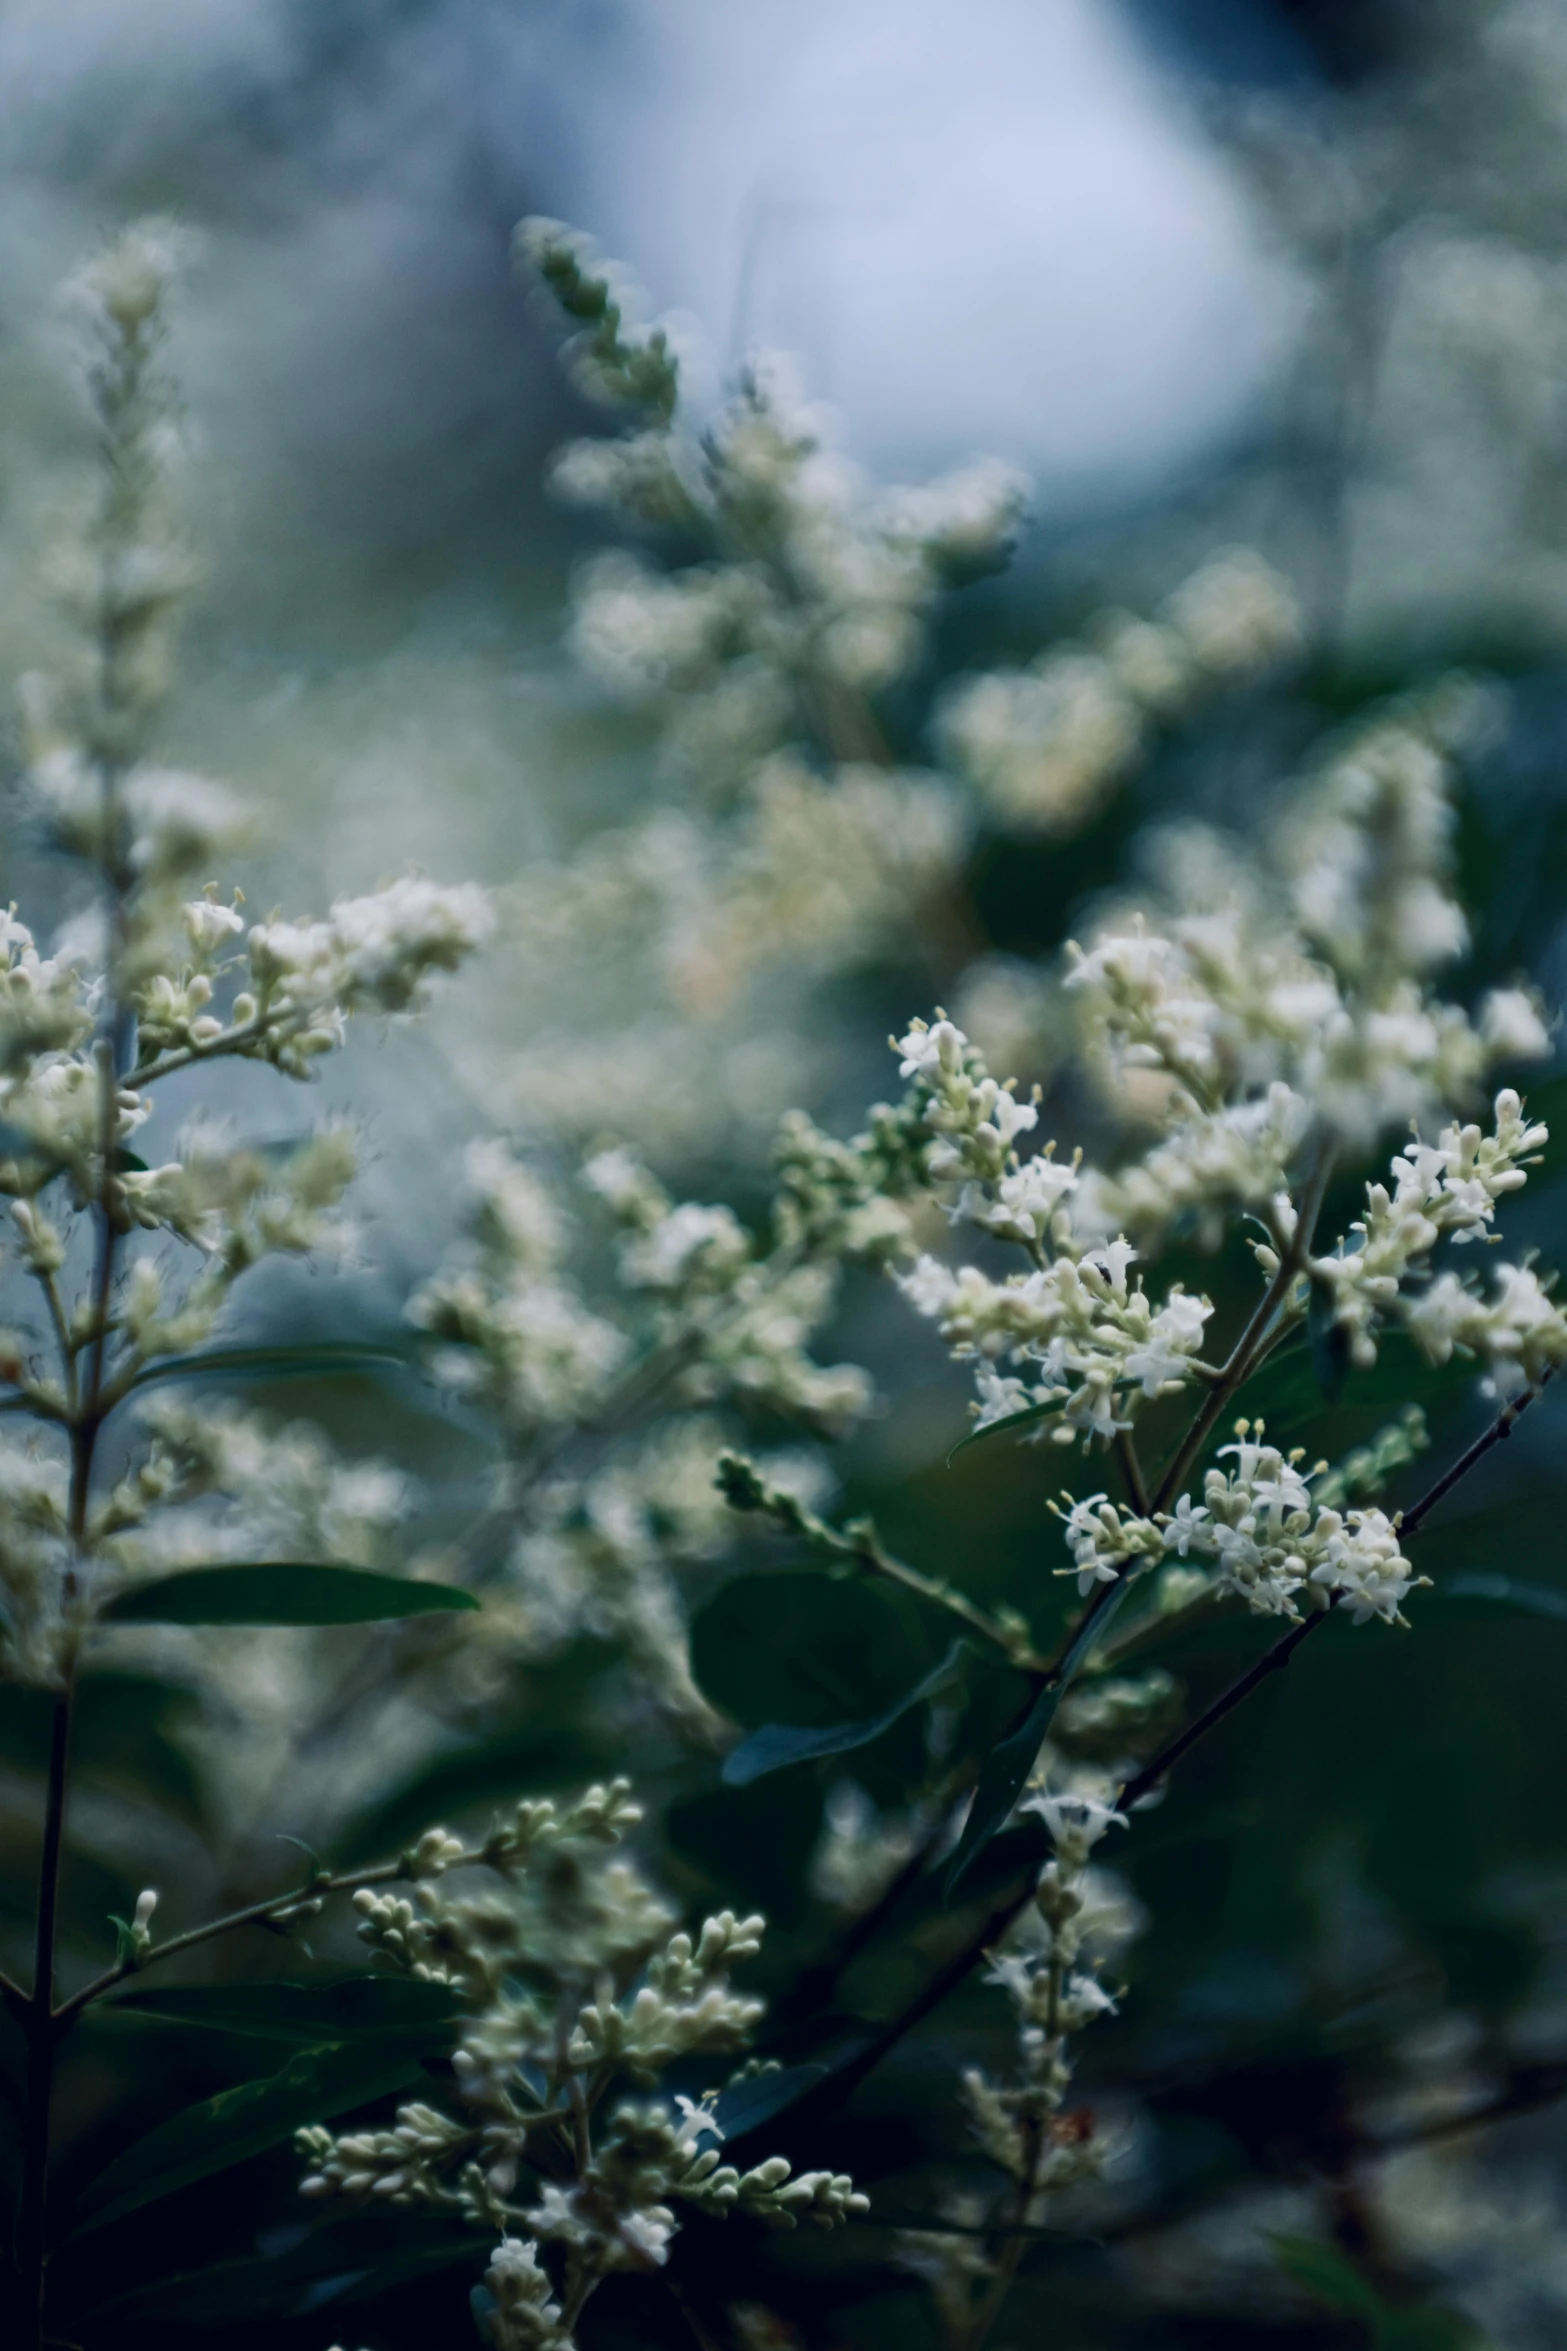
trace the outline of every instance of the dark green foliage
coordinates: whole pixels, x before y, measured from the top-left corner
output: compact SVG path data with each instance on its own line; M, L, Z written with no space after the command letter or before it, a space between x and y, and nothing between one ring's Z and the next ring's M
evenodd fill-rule
M478 1609L477 1597L457 1588L325 1564L287 1563L238 1563L231 1565L197 1567L133 1587L112 1599L100 1613L105 1621L141 1624L319 1626L390 1620L432 1613Z
M770 1723L758 1727L726 1757L722 1775L727 1785L744 1786L768 1773L802 1762L844 1754L872 1745L914 1708L934 1697L950 1692L961 1680L969 1646L959 1640L932 1671L881 1714L869 1719L816 1728Z
M948 1869L946 1883L949 1898L956 1893L976 1856L1008 1819L1027 1782L1061 1700L1134 1585L1135 1578L1124 1574L1105 1596L1067 1648L1054 1679L1038 1691L1023 1721L997 1745L984 1763L963 1834Z
M82 2237L201 2180L288 2141L304 2125L334 2117L418 2084L424 2056L450 2039L449 2026L441 2026L353 2043L305 2047L276 2073L224 2090L171 2118L123 2152L92 2180L78 2201L72 2237Z
M455 1994L445 1985L397 1977L358 1977L316 1986L285 1982L133 1989L116 1995L101 2016L127 2016L309 2046L403 2037L432 2032L434 2046L462 2014Z

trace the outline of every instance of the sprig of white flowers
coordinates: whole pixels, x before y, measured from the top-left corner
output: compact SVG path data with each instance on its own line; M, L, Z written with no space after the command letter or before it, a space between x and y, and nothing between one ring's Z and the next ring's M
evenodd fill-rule
M684 2208L718 2216L739 2210L776 2227L831 2226L869 2208L848 2177L821 2170L796 2174L781 2156L740 2169L723 2161L717 2092L662 2102L616 2097L627 2084L646 2090L677 2059L737 2055L760 2019L763 2003L731 1988L730 1969L756 1955L765 1921L725 1911L707 1919L696 1936L684 1932L631 1863L610 1853L642 1816L621 1780L560 1811L548 1802L526 1804L485 1843L486 1887L459 1897L446 1881L476 1858L442 1830L429 1831L419 1844L433 1859L408 1896L367 1889L357 1897L361 1935L383 1962L417 1979L452 1985L467 2011L454 2057L455 2109L422 2101L402 2106L391 2126L336 2135L320 2126L299 2133L306 2196L450 2209L501 2234L485 2283L482 2326L495 2351L567 2351L581 2309L606 2274L660 2269Z

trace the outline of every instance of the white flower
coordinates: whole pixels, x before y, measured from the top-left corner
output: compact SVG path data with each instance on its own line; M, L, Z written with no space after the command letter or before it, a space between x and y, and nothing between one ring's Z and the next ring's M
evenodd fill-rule
M1551 1051L1551 1036L1533 992L1517 988L1490 991L1482 1004L1480 1026L1482 1040L1497 1058L1506 1061L1547 1059Z
M968 1042L960 1029L946 1019L939 1019L932 1027L917 1019L903 1037L895 1041L895 1048L902 1056L899 1074L906 1078L959 1069Z
M1315 1531L1326 1538L1325 1555L1310 1575L1312 1584L1337 1593L1356 1624L1376 1615L1390 1623L1396 1620L1401 1602L1414 1583L1399 1548L1396 1532L1384 1513L1375 1509L1351 1512L1343 1522L1334 1511L1322 1511Z
M721 2143L726 2134L716 2118L711 2097L696 2102L684 2094L676 2094L675 2105L680 2118L677 2142L683 2147L694 2147L702 2136L707 2135Z
M1206 1533L1209 1511L1202 1505L1194 1506L1190 1494L1182 1494L1175 1510L1167 1520L1162 1534L1165 1550L1176 1551L1184 1560L1194 1541L1207 1539Z
M184 904L181 908L182 921L193 946L200 954L207 955L220 948L244 928L243 917L236 906L224 906L210 895Z
M1019 1812L1036 1812L1043 1818L1062 1858L1080 1864L1112 1825L1128 1826L1127 1818L1104 1799L1083 1791L1066 1791L1054 1795L1042 1793L1027 1798L1018 1806Z
M1062 2031L1075 2031L1104 2015L1117 2013L1117 2002L1093 1976L1074 1972L1063 1984L1057 2005L1057 2020Z
M671 2216L660 2207L623 2212L619 2220L619 2231L623 2240L635 2254L658 2265L663 2265L667 2259L667 2247L675 2229Z
M668 1291L678 1290L698 1275L713 1284L722 1284L750 1259L750 1241L729 1208L689 1202L676 1206L648 1232L629 1241L621 1254L624 1277L635 1286Z

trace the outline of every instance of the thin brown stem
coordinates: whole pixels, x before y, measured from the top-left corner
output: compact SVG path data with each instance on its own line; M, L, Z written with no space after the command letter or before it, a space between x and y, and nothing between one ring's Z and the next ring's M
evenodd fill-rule
M1115 1451L1131 1505L1138 1515L1145 1518L1150 1515L1150 1501L1133 1433L1129 1427L1117 1431L1115 1443Z
M1014 2200L1012 2217L1001 2224L1002 2248L994 2258L990 2285L958 2341L956 2351L980 2351L1003 2313L1037 2224L1036 2207L1041 2203L1037 2187L1020 2180ZM1031 2173L1037 2171L1041 2149L1040 2134L1036 2131L1029 2155Z
M36 1276L45 1298L52 1331L60 1357L67 1416L74 1416L77 1402L76 1350L72 1343L57 1279L53 1271L39 1270Z
M793 2110L791 2120L802 2121L840 2106L898 2044L956 1991L988 1950L1003 1936L1033 1894L1038 1864L1030 1864L1021 1885L989 1911L981 1927L938 1969L904 2010L894 2017L867 2044L804 2095Z
M1122 1786L1117 1798L1117 1809L1129 1807L1151 1791L1179 1761L1274 1673L1285 1669L1302 1643L1326 1621L1333 1610L1331 1604L1300 1620L1200 1714L1147 1766Z
M1521 1415L1537 1398L1553 1377L1553 1369L1548 1367L1538 1382L1508 1404L1489 1427L1420 1497L1410 1509L1399 1516L1400 1539L1405 1539L1417 1532L1433 1508L1498 1444L1507 1440Z
M862 2049L801 2102L801 2110L838 2105L911 2032L964 1982L976 1963L1009 1928L1032 1896L1036 1873L1032 1865L1012 1894L990 1911L981 1926L935 1974L909 2004ZM1331 1611L1323 1608L1294 1626L1153 1761L1123 1786L1116 1801L1123 1809L1151 1791L1186 1755L1273 1673L1285 1669L1301 1644L1327 1619ZM1401 1536L1417 1533L1430 1512L1495 1445L1504 1440L1546 1383L1542 1381L1506 1407L1494 1424L1402 1515Z
M1116 1446L1130 1497L1140 1516L1150 1517L1167 1508L1222 1414L1276 1336L1275 1321L1307 1256L1330 1173L1331 1159L1325 1152L1307 1184L1293 1237L1262 1298L1236 1342L1153 1495L1149 1496L1130 1432L1119 1432ZM1039 1687L1050 1687L1060 1680L1070 1657L1082 1654L1082 1639L1116 1600L1131 1560L1126 1561L1114 1579L1100 1584L1069 1627L1056 1655L1040 1672ZM1012 1728L1025 1718L1021 1711Z
M1294 1625L1150 1763L1121 1789L1117 1804L1128 1807L1150 1791L1194 1746L1248 1698L1269 1676L1287 1667L1299 1647L1332 1614L1331 1604ZM1545 1386L1548 1375L1509 1404L1485 1432L1400 1517L1398 1524L1401 1544L1419 1532L1428 1515L1497 1444L1508 1439L1518 1419Z
M1275 1319L1285 1307L1308 1255L1331 1172L1332 1155L1324 1148L1304 1190L1293 1234L1265 1291L1161 1479L1153 1498L1153 1512L1164 1510L1176 1498L1191 1467L1226 1410L1275 1338Z
M931 1803L931 1816L915 1847L873 1903L857 1917L825 1956L804 1968L787 1994L774 2004L774 2019L805 2016L832 2005L838 1987L859 1955L870 1947L904 1899L912 1892L948 1839L953 1805L971 1787L978 1773L974 1762L967 1759L940 1782Z
M95 1247L86 1385L74 1360L63 1312L58 1317L72 1407L69 1417L70 1477L67 1517L74 1558L62 1575L62 1595L68 1615L78 1597L87 1548L89 1503L101 1408L106 1343L118 1237L113 1208L113 1161L118 1119L119 1072L127 1056L130 1022L122 986L126 917L117 850L119 767L108 758L99 766L109 944L103 1024L97 1048L99 1087L98 1162L94 1201ZM60 2033L54 2010L59 1900L68 1797L68 1765L79 1653L73 1636L54 1703L36 1913L33 1982L26 2018L27 2066L22 2133L22 2176L17 2245L24 2309L36 2341L43 2342L47 2260L48 2179L54 2076ZM102 656L105 706L115 707L119 637L106 630Z

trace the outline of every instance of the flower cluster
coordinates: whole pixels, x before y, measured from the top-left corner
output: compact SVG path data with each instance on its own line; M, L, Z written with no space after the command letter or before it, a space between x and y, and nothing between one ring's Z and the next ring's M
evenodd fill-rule
M156 222L125 232L85 273L75 293L90 341L86 385L104 459L102 494L87 544L64 563L60 582L83 643L54 679L30 679L24 696L29 789L48 840L96 894L47 956L13 907L0 920L0 1191L11 1197L12 1268L31 1291L39 1319L11 1333L0 1356L0 1401L41 1426L15 1461L16 1503L0 1536L0 1672L48 1682L67 1672L97 1606L121 1585L180 1558L187 1506L218 1491L219 1417L197 1436L175 1433L174 1416L149 1414L106 1496L90 1491L90 1469L102 1425L170 1363L212 1339L241 1280L264 1261L339 1248L356 1150L347 1129L329 1125L285 1148L244 1147L211 1118L190 1118L159 1159L143 1158L168 1076L220 1058L260 1061L302 1079L356 1011L402 1012L420 1002L430 974L457 969L489 928L485 894L408 877L370 895L338 901L324 922L244 924L242 894L204 880L249 832L247 813L224 788L157 763L152 726L170 681L173 619L192 570L170 518L174 396L156 365L179 238Z
M902 2231L895 2258L928 2285L944 2337L955 2349L982 2337L1018 2264L1017 2232L1037 2229L1055 2199L1100 2181L1115 2153L1115 2134L1091 2108L1068 2106L1074 2070L1069 2038L1116 2010L1117 1999L1103 1979L1139 1928L1139 1916L1111 1875L1093 1865L1090 1856L1108 1829L1126 1822L1100 1788L1103 1775L1077 1775L1067 1788L1031 1795L1023 1809L1043 1817L1056 1851L990 1962L985 1981L1004 1989L1012 2005L1017 2052L1016 2075L1000 2082L976 2066L963 2075L963 2097L971 2130L984 2154L1008 2184L1003 2198L965 2199L949 2211L963 2233ZM1008 2231L989 2242L986 2225Z
M1534 1381L1567 1359L1567 1322L1529 1267L1505 1266L1498 1271L1495 1295L1487 1306L1455 1271L1445 1271L1424 1286L1416 1286L1441 1241L1459 1244L1489 1238L1498 1202L1525 1183L1527 1167L1538 1162L1549 1128L1527 1118L1517 1091L1505 1089L1495 1098L1493 1130L1487 1135L1477 1123L1450 1124L1432 1145L1416 1140L1391 1162L1392 1184L1368 1184L1366 1216L1350 1228L1357 1244L1311 1260L1310 1275L1321 1284L1356 1363L1375 1362L1379 1331L1398 1318L1430 1360L1444 1362L1457 1346Z
M618 1145L598 1148L581 1169L581 1190L611 1222L614 1294L589 1298L573 1266L589 1257L593 1238L560 1189L496 1141L474 1143L466 1161L473 1206L469 1240L454 1266L423 1284L410 1303L411 1320L432 1339L431 1368L449 1392L483 1409L503 1448L490 1523L504 1534L509 1573L486 1613L486 1648L538 1655L581 1630L619 1642L639 1682L686 1732L711 1745L722 1728L690 1677L681 1586L722 1557L735 1529L713 1484L713 1462L729 1432L719 1415L766 1410L811 1439L843 1432L866 1410L872 1388L857 1364L819 1365L808 1350L834 1305L845 1259L882 1259L907 1247L906 1197L922 1188L929 1137L913 1099L876 1109L866 1133L840 1143L797 1115L783 1127L770 1229L753 1231L724 1203L676 1200L638 1157ZM816 1454L802 1447L771 1456L769 1475L804 1500L828 1483Z
M1259 556L1244 547L1216 554L1175 590L1157 621L1114 610L1096 616L1087 643L1053 646L1022 672L993 672L960 682L945 699L941 723L943 745L956 770L972 783L990 816L1008 830L1047 834L1071 831L1096 812L1111 790L1146 753L1151 731L1188 715L1212 694L1275 665L1302 645L1301 615L1288 582Z
M443 1831L428 1831L411 1857L412 1894L366 1888L356 1896L361 1935L385 1965L458 1992L466 2014L453 2060L454 2104L408 2103L389 2126L334 2134L320 2125L300 2132L305 2195L452 2209L500 2235L481 2299L484 2329L497 2351L566 2350L586 2299L610 2271L656 2271L685 2209L719 2215L738 2209L776 2227L831 2226L868 2206L845 2175L794 2171L781 2156L741 2169L722 2161L721 2092L667 2102L625 2098L626 2088L650 2089L676 2060L738 2055L762 2014L762 2003L732 1988L729 1970L756 1955L764 1920L719 1912L694 1936L683 1931L618 1846L641 1817L623 1780L565 1806L527 1802L472 1855ZM479 1891L457 1895L448 1886L477 1858L488 1875Z
M1212 1304L1174 1284L1159 1306L1128 1275L1135 1253L1123 1239L1080 1256L1062 1255L1040 1269L996 1283L972 1265L955 1271L926 1255L899 1282L917 1310L933 1318L955 1354L988 1359L979 1372L979 1428L1023 1413L1059 1415L1052 1434L1061 1444L1094 1437L1106 1441L1130 1424L1136 1400L1177 1394L1194 1377ZM1028 1366L1028 1378L998 1375L987 1364L1007 1358Z
M1263 1430L1241 1421L1236 1442L1219 1450L1219 1459L1235 1461L1230 1473L1215 1466L1206 1473L1201 1504L1183 1494L1173 1512L1149 1518L1111 1504L1103 1493L1072 1502L1061 1515L1082 1594L1168 1556L1214 1563L1213 1589L1241 1596L1257 1613L1295 1617L1300 1594L1318 1606L1341 1600L1356 1624L1375 1614L1388 1622L1401 1621L1400 1606L1415 1580L1399 1548L1397 1524L1378 1508L1342 1510L1315 1499L1298 1454L1287 1456L1263 1441Z
M1212 843L1212 869L1196 882L1212 899L1158 927L1141 918L1113 923L1075 957L1068 983L1080 996L1087 1038L1112 1086L1130 1106L1168 1130L1156 1172L1178 1212L1204 1200L1258 1202L1281 1183L1308 1126L1359 1147L1390 1127L1464 1099L1497 1061L1541 1057L1550 1045L1537 1005L1522 990L1495 990L1474 1018L1431 994L1430 973L1463 946L1466 926L1446 881L1451 776L1438 707L1370 724L1297 793L1279 830L1271 870ZM1146 1220L1158 1210L1147 1184L1130 1205Z
M1129 1271L1138 1254L1124 1239L1086 1244L1073 1232L1072 1200L1080 1184L1080 1165L1058 1162L1053 1147L1020 1161L1013 1138L1036 1127L1038 1111L987 1075L964 1034L945 1018L931 1027L920 1021L894 1046L925 1097L924 1122L934 1137L924 1156L929 1181L961 1184L954 1213L1027 1250L1033 1270L997 1280L973 1264L954 1269L927 1253L897 1278L916 1310L933 1318L956 1355L979 1358L980 1427L1023 1414L1058 1416L1053 1434L1065 1444L1080 1436L1108 1440L1128 1425L1132 1401L1175 1394L1197 1374L1211 1304L1175 1283L1157 1306ZM1028 1377L999 1374L993 1366L1007 1358L1028 1367Z
M611 409L620 431L568 446L553 467L556 491L637 528L675 526L687 559L665 568L622 549L585 564L574 590L571 647L588 675L655 717L667 776L702 788L704 815L680 828L662 814L593 849L576 870L524 895L523 921L556 927L564 888L577 938L630 894L660 943L656 961L677 1005L710 1017L724 1009L758 966L797 958L807 970L838 968L871 952L954 871L966 841L960 794L934 777L902 771L889 755L875 699L916 666L942 588L1006 561L1023 508L1024 483L1006 467L987 460L920 488L873 488L834 447L828 416L806 402L781 358L756 357L715 420L698 419L683 392L680 355L668 330L631 323L637 299L624 274L562 224L537 219L518 230L518 256L579 330L566 353L578 381Z

